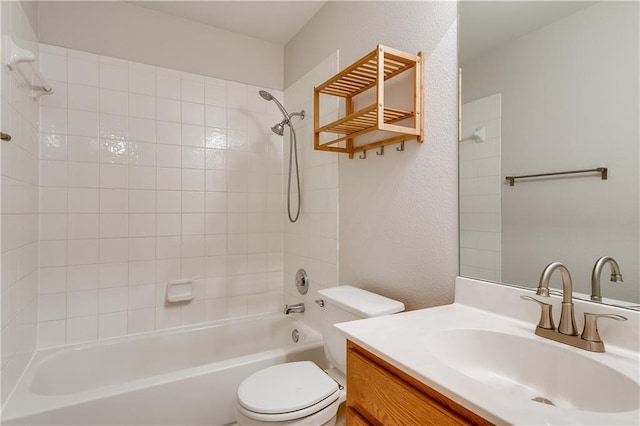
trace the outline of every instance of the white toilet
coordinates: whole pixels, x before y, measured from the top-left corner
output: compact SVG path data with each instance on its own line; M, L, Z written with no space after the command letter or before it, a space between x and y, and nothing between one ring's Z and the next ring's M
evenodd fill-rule
M332 367L325 371L310 361L285 363L263 369L246 378L238 387L237 421L240 426L257 425L278 426L282 425L293 426L307 425L311 426L334 425L339 405L346 400L346 339L332 326L336 323L391 314L404 310L403 303L351 286L342 286L318 291L324 301L324 306L321 311L321 331L323 335L325 354Z

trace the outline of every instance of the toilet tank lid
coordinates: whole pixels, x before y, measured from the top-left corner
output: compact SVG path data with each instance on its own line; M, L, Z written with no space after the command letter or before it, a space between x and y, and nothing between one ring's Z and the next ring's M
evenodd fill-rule
M380 316L396 313L404 310L404 303L355 287L347 285L323 289L317 292L326 300L339 307L364 318Z

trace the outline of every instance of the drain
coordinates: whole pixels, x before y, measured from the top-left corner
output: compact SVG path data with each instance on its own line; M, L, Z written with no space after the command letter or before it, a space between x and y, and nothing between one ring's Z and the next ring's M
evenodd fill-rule
M555 404L550 400L546 398L542 397L536 397L531 399L532 401L541 403L547 405L555 406Z
M300 335L300 334L297 329L294 329L291 334L293 342L296 343L299 341Z

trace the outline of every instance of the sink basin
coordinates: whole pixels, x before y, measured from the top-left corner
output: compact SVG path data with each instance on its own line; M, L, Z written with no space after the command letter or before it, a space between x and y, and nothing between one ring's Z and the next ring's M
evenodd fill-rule
M539 403L591 412L611 413L636 410L640 408L640 387L637 382L591 357L583 355L575 351L522 336L485 330L467 329L454 329L437 332L428 339L429 350L434 357L447 366L495 390L505 391L513 398L532 400L532 404Z

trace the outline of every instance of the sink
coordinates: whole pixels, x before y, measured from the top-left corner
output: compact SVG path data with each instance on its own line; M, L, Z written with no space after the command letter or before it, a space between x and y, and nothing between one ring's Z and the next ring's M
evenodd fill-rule
M426 342L432 355L450 368L497 391L503 391L513 398L530 400L532 404L541 403L558 407L590 412L611 413L631 411L640 409L640 387L638 383L594 358L600 354L585 356L574 350L518 335L479 329L449 329L434 333Z

